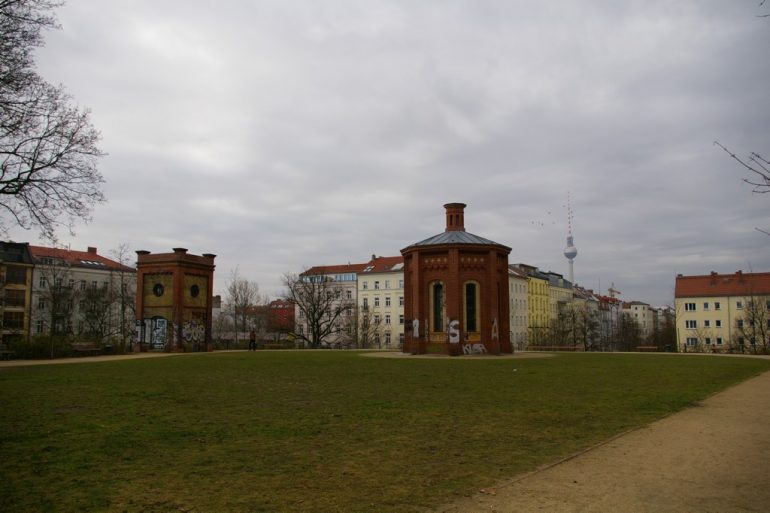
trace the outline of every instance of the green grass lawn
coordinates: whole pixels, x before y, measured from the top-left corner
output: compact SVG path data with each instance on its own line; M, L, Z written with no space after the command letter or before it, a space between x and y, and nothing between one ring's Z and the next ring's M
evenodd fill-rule
M545 359L503 360L365 358L354 352L322 351L204 354L152 359L0 369L0 511L184 511L207 512L230 511L359 511L388 512L422 511L564 456L689 405L725 387L770 368L770 362L758 359L657 355L567 354Z

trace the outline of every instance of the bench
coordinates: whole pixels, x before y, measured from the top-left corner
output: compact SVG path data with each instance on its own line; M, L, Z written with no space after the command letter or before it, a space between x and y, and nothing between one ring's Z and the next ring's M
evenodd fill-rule
M91 344L84 344L72 344L71 349L77 356L94 356L102 354L102 348L98 346Z
M637 346L636 349L637 352L656 352L658 351L658 347L656 346Z

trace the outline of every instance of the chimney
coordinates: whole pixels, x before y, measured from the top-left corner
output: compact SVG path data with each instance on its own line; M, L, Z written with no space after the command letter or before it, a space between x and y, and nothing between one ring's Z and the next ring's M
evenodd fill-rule
M187 248L172 248L174 252L174 253L181 254L186 254L188 250Z
M446 210L446 231L465 231L464 224L464 209L467 205L463 203L448 203L443 206Z
M97 248L95 247L90 247L90 245L87 249L87 252L91 254L97 254Z

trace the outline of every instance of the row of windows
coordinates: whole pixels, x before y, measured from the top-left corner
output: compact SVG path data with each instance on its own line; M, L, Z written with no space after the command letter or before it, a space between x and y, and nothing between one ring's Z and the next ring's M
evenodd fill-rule
M380 296L374 296L374 300L373 307L380 307ZM369 297L364 297L363 300L363 308L366 310L369 306ZM391 307L391 297L386 295L384 305L386 307ZM399 299L399 306L402 307L404 306L404 298L402 295Z
M39 287L45 287L49 280L44 276L39 276ZM80 290L86 290L87 286L87 280L80 280L79 285ZM58 277L55 281L55 286L59 287L63 286L63 279ZM75 288L75 279L68 279L68 288ZM97 288L99 282L95 280L91 282L91 288ZM105 281L101 284L105 288L109 286L109 282Z
M743 328L746 324L751 327L755 326L755 320L749 320L747 324L743 319L738 319L736 322L736 327ZM697 320L685 320L685 328L690 329L698 329L698 324ZM718 328L722 327L722 320L715 320L713 327ZM706 328L711 328L712 326L710 320L704 320L703 327ZM770 319L768 319L767 322L768 327L770 327Z
M380 280L375 280L373 283L374 290L380 290ZM362 290L369 290L369 281L362 281ZM384 289L391 289L391 284L390 280L384 280L383 285L384 283ZM398 288L403 290L404 284L404 280L398 280Z
M696 311L698 305L694 302L688 302L684 304L685 307L685 311ZM717 311L721 310L721 302L713 302L713 309ZM742 310L744 307L743 301L736 301L736 309ZM709 311L711 303L707 302L703 302L703 311ZM752 308L754 305L753 300L749 300L747 304L748 308ZM770 311L770 300L765 300L766 308Z
M698 338L694 337L689 337L685 340L688 346L696 346L698 343ZM713 341L717 347L723 345L723 341L722 337L716 337ZM705 337L703 341L706 346L712 345L712 337ZM744 337L739 337L737 340L739 345L744 345L746 341L745 341ZM749 343L753 346L756 345L756 338L752 337L749 339Z

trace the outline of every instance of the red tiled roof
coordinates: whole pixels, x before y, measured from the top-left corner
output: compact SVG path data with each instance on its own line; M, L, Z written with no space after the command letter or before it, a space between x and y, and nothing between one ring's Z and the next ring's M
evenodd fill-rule
M770 273L743 273L739 271L733 274L721 274L713 273L709 275L685 276L680 275L676 277L675 297L728 296L746 296L754 294L766 295L770 293Z
M39 265L42 258L53 258L67 262L71 267L111 270L120 270L134 272L135 269L98 254L97 255L96 248L91 248L87 251L81 251L58 248L53 248L29 245L29 248L33 258Z
M324 266L314 266L301 273L302 276L327 275L332 274L355 273L363 272L367 265L366 263L358 263L356 264L328 265Z
M388 257L376 257L366 264L365 272L370 273L376 273L392 271L399 271L403 270L403 266L404 260L402 256L392 256ZM397 269L392 268L397 265L401 263L401 267Z

